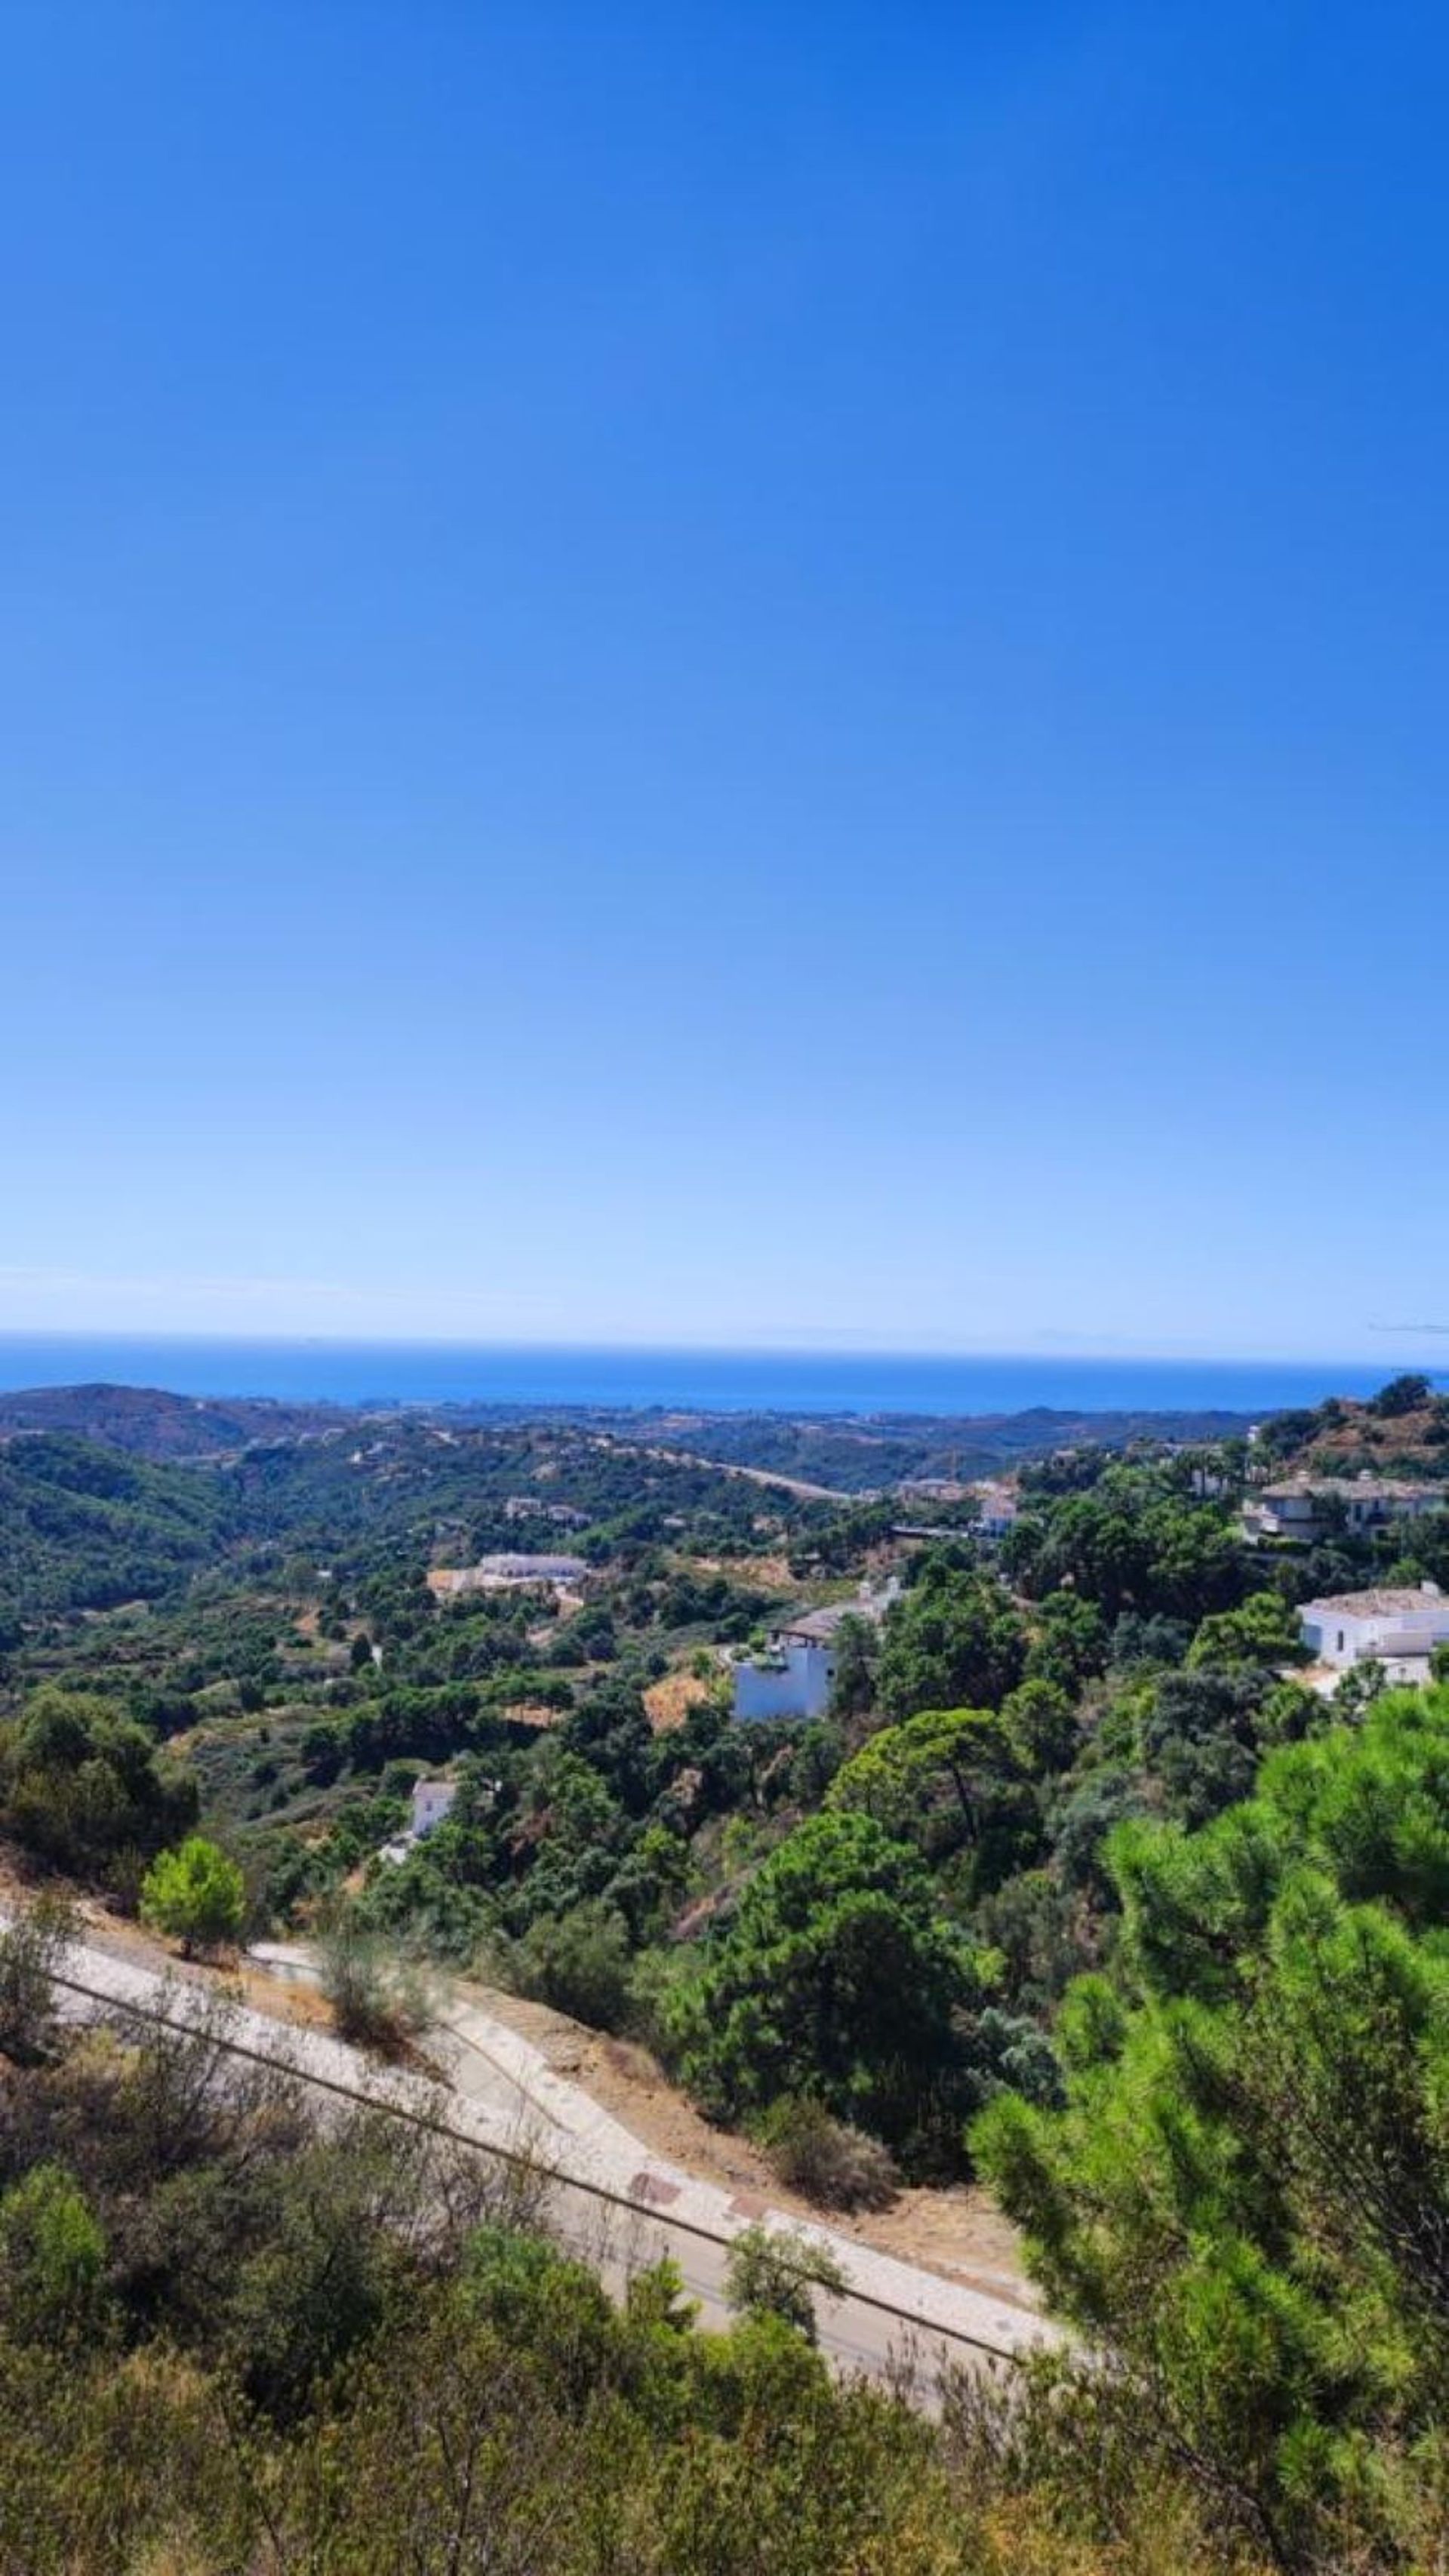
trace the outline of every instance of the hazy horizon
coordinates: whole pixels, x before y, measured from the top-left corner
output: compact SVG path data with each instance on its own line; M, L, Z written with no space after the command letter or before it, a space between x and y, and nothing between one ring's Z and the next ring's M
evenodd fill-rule
M1378 1361L1043 1353L872 1352L840 1346L790 1350L643 1345L476 1344L326 1340L29 1336L0 1334L0 1392L110 1383L184 1396L346 1404L498 1405L537 1410L553 1408L854 1416L910 1415L967 1418L1030 1412L1157 1415L1199 1413L1250 1419L1337 1395L1369 1396L1393 1373Z
M670 1353L817 1359L848 1358L935 1361L1079 1362L1084 1365L1140 1362L1350 1367L1357 1371L1382 1369L1386 1376L1409 1371L1449 1374L1449 1327L1422 1327L1420 1337L1357 1347L1155 1343L1135 1340L1076 1340L1066 1335L988 1345L926 1335L898 1340L840 1331L742 1332L731 1337L643 1334L468 1334L423 1331L331 1332L315 1329L248 1331L206 1327L0 1325L0 1346L43 1345L252 1348L412 1349Z

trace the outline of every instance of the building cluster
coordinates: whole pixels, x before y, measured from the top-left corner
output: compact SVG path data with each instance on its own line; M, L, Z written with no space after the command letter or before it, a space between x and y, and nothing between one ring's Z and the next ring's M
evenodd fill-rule
M575 1556L504 1551L485 1555L469 1566L458 1568L433 1568L427 1575L428 1588L441 1603L471 1594L501 1590L540 1587L573 1594L582 1591L592 1571L587 1561Z
M1296 1476L1258 1488L1242 1505L1243 1535L1254 1544L1310 1546L1340 1530L1354 1536L1370 1536L1398 1521L1421 1519L1449 1506L1449 1488L1445 1484L1365 1475L1352 1478Z

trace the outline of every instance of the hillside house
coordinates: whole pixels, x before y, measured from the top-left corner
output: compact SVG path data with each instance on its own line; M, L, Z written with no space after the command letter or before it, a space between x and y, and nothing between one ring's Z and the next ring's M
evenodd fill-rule
M504 1517L510 1521L542 1519L558 1527L578 1529L588 1526L589 1514L565 1503L550 1500L540 1495L508 1495L503 1504Z
M504 1551L486 1555L470 1566L459 1568L433 1568L426 1579L435 1598L444 1602L479 1592L537 1587L575 1594L582 1590L592 1572L588 1562L576 1556Z
M1322 1598L1303 1605L1300 1614L1302 1640L1317 1663L1345 1671L1368 1660L1382 1661L1393 1671L1404 1665L1425 1667L1434 1647L1449 1642L1449 1598L1433 1583L1413 1587L1381 1588ZM1422 1671L1409 1670L1403 1678L1423 1678Z
M1295 1477L1265 1486L1246 1499L1242 1508L1243 1534L1252 1543L1311 1545L1340 1525L1352 1536L1369 1536L1398 1520L1417 1520L1449 1506L1449 1485L1363 1475L1355 1478Z
M414 1783L412 1794L412 1837L418 1840L431 1831L447 1817L457 1797L457 1783L443 1778L421 1778Z
M735 1661L733 1714L738 1721L757 1722L773 1719L806 1720L823 1716L828 1709L836 1673L836 1639L844 1621L857 1617L878 1625L900 1588L893 1582L879 1591L783 1619L772 1631L765 1653Z
M404 1832L381 1847L379 1858L396 1866L406 1860L418 1842L443 1822L451 1810L458 1793L457 1783L441 1777L419 1778L413 1785L410 1823Z
M1009 1533L1019 1515L1019 1501L1014 1489L996 1480L982 1480L972 1488L979 1507L975 1528L977 1536L988 1543L997 1544Z

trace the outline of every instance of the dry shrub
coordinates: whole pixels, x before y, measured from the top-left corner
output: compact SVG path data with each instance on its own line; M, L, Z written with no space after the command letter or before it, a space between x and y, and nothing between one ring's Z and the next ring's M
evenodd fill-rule
M899 2186L899 2174L887 2149L876 2140L834 2117L819 2102L796 2096L776 2105L761 2124L759 2139L780 2182L822 2206L841 2210L878 2209L889 2206Z
M428 2026L432 1999L424 1970L391 1951L375 1933L344 1914L324 1934L319 1946L321 1988L332 2011L335 2028L343 2039L389 2058L405 2054L409 2041Z

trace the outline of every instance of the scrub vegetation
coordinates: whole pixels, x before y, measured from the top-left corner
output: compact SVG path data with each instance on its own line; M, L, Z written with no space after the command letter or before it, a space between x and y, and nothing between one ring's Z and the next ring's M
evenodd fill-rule
M4 1937L0 2038L7 2061L0 2146L0 2566L1411 2571L1441 2563L1449 2239L1449 1688L1304 1681L1295 1608L1303 1598L1374 1581L1449 1583L1449 1510L1356 1536L1331 1516L1311 1549L1245 1540L1236 1508L1263 1466L1375 1454L1387 1430L1395 1468L1440 1475L1445 1406L1415 1380L1272 1426L1254 1451L1140 1441L1041 1456L1020 1473L1021 1511L997 1545L977 1537L970 1497L943 1497L931 1535L879 1495L836 1502L758 1484L662 1445L558 1425L310 1427L292 1439L176 1464L95 1450L47 1524L36 1497L54 1486L53 1436L18 1437L2 1456L27 1492L11 1563L43 1534L48 1573L6 1630L0 1820L20 1867L92 1893L183 1943L221 1951L249 1927L315 1939L347 2027L395 2052L422 2010L397 1952L507 1982L645 2044L716 2120L750 2126L782 2177L826 2207L876 2207L905 2180L990 2180L1079 2343L1006 2387L948 2387L929 2421L904 2391L840 2387L811 2348L813 2289L776 2243L743 2244L729 2336L704 2334L679 2285L655 2273L612 2309L592 2277L519 2210L376 2123L319 2128L296 2101L182 2083L172 2038L66 2038L44 2007L64 1920L52 1907ZM726 1651L760 1639L781 1610L897 1580L894 1607L842 1633L834 1702L813 1724L740 1726L730 1716ZM588 1574L441 1600L427 1582L492 1550L550 1549ZM91 1509L110 1469L140 1481L104 1501L136 1581L124 1602L85 1600ZM451 1813L400 1859L379 1848L404 1832L420 1774L447 1766ZM652 1724L647 1694L676 1676L676 1724Z

